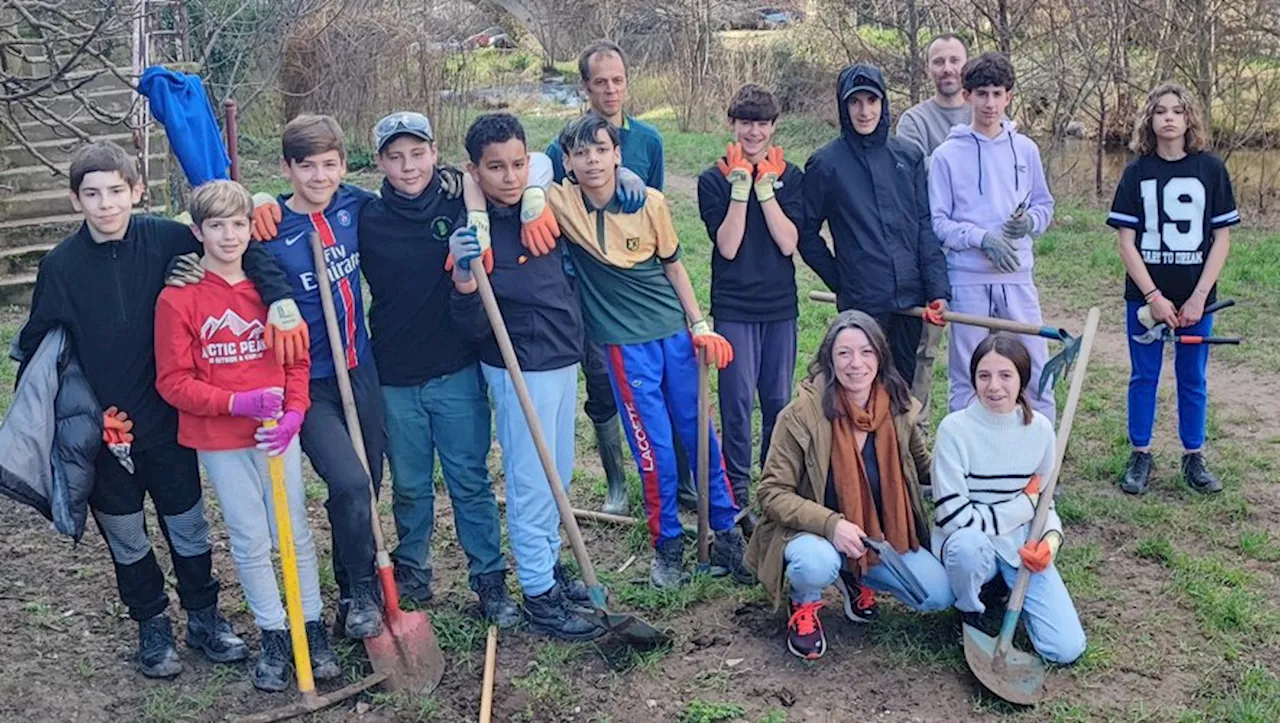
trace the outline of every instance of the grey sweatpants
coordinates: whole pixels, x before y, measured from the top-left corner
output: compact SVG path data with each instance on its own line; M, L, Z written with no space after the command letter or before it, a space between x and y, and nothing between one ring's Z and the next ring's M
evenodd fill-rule
M199 451L198 456L216 493L230 537L232 555L248 605L259 628L265 630L285 630L287 619L271 558L272 547L278 549L278 537L271 481L266 453L255 448L225 451ZM312 536L307 523L299 441L295 438L283 454L286 486L304 618L307 622L321 620L322 609L316 556Z

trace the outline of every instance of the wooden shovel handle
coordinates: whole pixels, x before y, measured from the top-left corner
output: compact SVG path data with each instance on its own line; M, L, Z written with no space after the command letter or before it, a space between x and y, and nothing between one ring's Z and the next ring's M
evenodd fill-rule
M698 551L698 562L701 567L709 564L710 545L709 534L709 445L710 406L709 391L709 369L703 352L699 350L696 355L698 370L697 461L697 475Z
M476 280L484 309L491 325L507 371L511 379L545 474L558 508L562 524L581 570L583 582L590 588L599 586L594 568L590 560L572 509L555 466L554 460L546 444L540 421L534 406L489 280L482 264L478 262L471 264L471 269Z
M1048 326L1040 326L1003 319L972 315L946 310L942 317L948 322L1034 336L1063 340L1063 332L1056 327ZM827 303L835 303L836 297L832 292L809 291L809 300ZM902 315L922 318L925 310L920 306L894 312Z

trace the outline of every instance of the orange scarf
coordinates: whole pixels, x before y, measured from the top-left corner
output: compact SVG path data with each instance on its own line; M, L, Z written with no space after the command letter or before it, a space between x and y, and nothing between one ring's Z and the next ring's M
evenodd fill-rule
M920 549L906 483L903 474L898 440L888 392L878 382L871 388L870 409L864 409L852 401L842 388L839 392L838 403L844 413L833 421L833 440L831 456L832 474L840 510L846 520L859 526L871 539L885 539L900 553ZM856 441L855 431L874 433L875 455L879 469L882 509L877 512L863 459ZM878 562L878 556L869 550L867 554L856 562L861 574Z

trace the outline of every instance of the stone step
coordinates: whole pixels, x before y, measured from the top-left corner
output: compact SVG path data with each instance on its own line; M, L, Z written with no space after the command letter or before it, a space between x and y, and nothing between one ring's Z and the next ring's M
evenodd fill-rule
M61 173L55 173L43 164L32 165L0 171L0 200L7 194L11 194L58 189L66 191L69 182L68 175L70 160L55 164ZM153 136L150 164L154 172L162 167L167 158L167 151L164 144ZM126 150L131 149L131 144L126 146Z
M59 242L75 231L81 225L83 218L78 214L71 213L44 216L36 218L0 220L0 249L5 249ZM153 204L149 211L141 208L134 208L133 213L149 212L159 215L167 214L167 207L162 204Z
M92 90L79 94L102 113L114 117L125 117L134 104L137 94L130 88L120 86ZM56 115L63 117L92 117L84 107L84 102L73 96L68 94L41 102L43 106ZM13 115L19 123L42 120L40 116L33 115L21 104L12 109Z
M69 162L72 156L83 143L78 139L59 138L29 144L46 159L55 164ZM15 143L0 148L0 168L10 169L44 164L28 147ZM97 137L94 140L108 140L114 142L128 150L133 149L133 137L131 131L124 129L119 132ZM154 135L152 143L154 153L157 141ZM162 136L160 142L163 148Z
M19 274L7 276L0 276L0 304L26 306L30 304L37 276L35 270Z
M29 120L18 124L23 137L32 142L60 139L76 138L73 133L59 124L43 121ZM92 136L115 134L128 131L127 120L116 123L109 123L99 120L86 110L66 118L71 125Z
M0 249L0 271L7 272L9 276L23 274L35 270L45 254L56 246L57 242L50 241L36 244L5 249Z
M23 193L0 198L0 218L15 220L40 218L45 216L71 214L75 212L67 188L57 188L48 190ZM161 199L167 190L168 179L164 177L150 179L148 186L152 199Z

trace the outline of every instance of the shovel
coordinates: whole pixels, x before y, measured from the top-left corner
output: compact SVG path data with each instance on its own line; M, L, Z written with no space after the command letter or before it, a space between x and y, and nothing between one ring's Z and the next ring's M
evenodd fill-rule
M386 549L370 475L370 497L372 529L376 547L376 564L384 605L384 629L379 636L363 641L374 671L385 675L391 689L427 693L435 689L443 676L445 661L426 611L405 612L401 610L391 561ZM337 320L331 286L328 282L323 246L318 234L312 233L311 241L322 306L347 428L355 451L366 473L370 471Z
M969 625L963 625L963 643L966 660L972 672L986 688L1004 700L1021 705L1034 705L1042 698L1046 667L1041 657L1012 649L1012 642L1032 573L1025 565L1021 565L1008 601L999 635L995 639ZM1057 481L1062 470L1067 444L1083 385L1089 357L1099 322L1100 312L1096 306L1089 311L1080 348L1080 362L1073 373L1057 435L1055 468L1043 486L1028 536L1028 540L1039 540L1042 536Z
M709 492L709 370L703 352L697 352L698 375L698 410L697 433L697 504L698 554L696 572L703 573L710 573Z
M605 588L598 581L568 499L542 432L539 420L489 280L482 264L472 263L471 268L478 285L478 292L527 423L546 477L558 507L561 523L568 537L591 600L591 609L578 613L589 621L635 647L646 648L667 644L670 640L668 635L635 615L611 612L607 609Z
M1041 374L1037 391L1041 394L1069 373L1079 355L1081 339L1060 327L1040 326L1003 319L964 314L947 310L943 312L944 319L949 322L1045 338L1063 342L1063 348L1055 355L1046 361ZM809 300L835 304L836 296L831 292L809 291ZM897 314L922 318L925 310L921 307L914 307L896 312Z
M322 696L316 693L301 601L300 587L282 456L268 456L268 466L272 487L272 495L287 610L297 684L301 699L298 703L262 713L235 719L240 723L267 723L299 716L322 709L361 692L387 679L384 674L377 673L354 684ZM274 420L264 421L264 427L271 428L277 424Z

